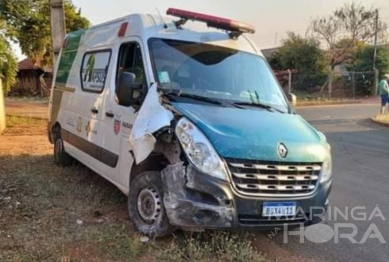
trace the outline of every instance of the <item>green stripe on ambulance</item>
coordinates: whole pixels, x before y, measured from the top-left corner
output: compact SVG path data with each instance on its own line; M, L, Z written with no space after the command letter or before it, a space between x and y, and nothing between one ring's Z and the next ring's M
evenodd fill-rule
M66 41L66 46L63 48L57 73L56 80L56 86L66 86L70 71L75 59L77 54L80 41L85 32L85 30L79 30L79 31L71 33L67 36Z

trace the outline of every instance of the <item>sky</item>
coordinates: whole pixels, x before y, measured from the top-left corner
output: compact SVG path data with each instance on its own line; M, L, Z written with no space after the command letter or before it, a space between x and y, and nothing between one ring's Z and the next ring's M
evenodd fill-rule
M350 3L350 0L244 0L142 0L138 1L132 0L73 0L73 3L82 10L82 14L88 18L91 22L94 25L133 13L146 13L157 14L157 9L164 15L169 7L173 7L203 13L220 16L252 24L256 27L256 34L251 37L260 48L267 48L276 46L280 44L280 40L285 37L288 31L293 31L297 33L304 34L312 18L329 14L334 10L346 3ZM366 6L373 6L380 9L380 15L389 25L389 0L360 0L359 2ZM17 50L18 57L21 57L20 50Z

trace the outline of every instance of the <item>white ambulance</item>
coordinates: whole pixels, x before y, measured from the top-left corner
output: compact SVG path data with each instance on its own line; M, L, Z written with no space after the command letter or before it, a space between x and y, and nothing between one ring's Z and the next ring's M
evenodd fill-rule
M144 234L155 237L167 235L177 228L195 231L206 229L229 229L233 228L258 229L287 225L293 226L317 223L325 213L332 182L332 171L330 147L324 136L294 112L262 54L246 34L254 32L254 28L246 24L222 18L170 8L167 13L170 17L136 14L67 35L55 72L55 79L51 93L48 137L54 145L54 157L56 164L66 166L76 159L108 180L128 196L129 215L136 228Z

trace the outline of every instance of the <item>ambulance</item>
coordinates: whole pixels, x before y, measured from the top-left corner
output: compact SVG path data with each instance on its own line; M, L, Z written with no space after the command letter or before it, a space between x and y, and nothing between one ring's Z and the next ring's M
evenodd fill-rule
M332 183L332 164L330 147L324 135L316 130L294 111L261 52L247 35L256 32L252 26L233 20L187 11L169 8L166 17L158 15L135 14L83 30L70 33L66 36L56 67L49 108L48 138L54 145L54 162L64 167L77 160L106 179L128 196L128 209L130 220L141 233L153 237L160 237L170 234L177 229L200 231L205 229L222 230L238 229L243 230L270 229L274 227L308 225L320 222L326 211Z

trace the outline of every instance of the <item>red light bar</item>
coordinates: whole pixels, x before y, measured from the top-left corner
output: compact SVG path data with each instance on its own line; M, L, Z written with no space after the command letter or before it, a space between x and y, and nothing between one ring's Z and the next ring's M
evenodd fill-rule
M186 22L186 20L190 20L204 22L210 27L212 27L238 33L255 33L255 28L248 24L229 19L208 15L182 10L171 8L167 9L167 15L169 15L181 18L183 20L178 24L182 24Z

